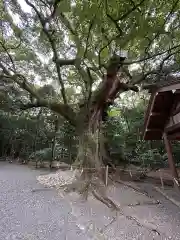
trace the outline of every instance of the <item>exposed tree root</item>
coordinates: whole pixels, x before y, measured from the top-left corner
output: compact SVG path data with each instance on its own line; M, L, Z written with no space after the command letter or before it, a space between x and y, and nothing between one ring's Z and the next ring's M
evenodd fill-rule
M135 217L133 216L126 215L125 213L119 209L121 211L117 211L116 213L116 217L115 215L110 222L102 229L101 228L100 233L102 233L114 223L118 220L118 216L122 216L126 218L126 219L130 221L134 221L138 226L146 229L150 232L153 232L159 236L161 236L168 237L163 233L162 233L158 230L156 228L152 223L148 223L147 221L147 223L143 222Z
M159 200L155 201L157 200L153 201L149 201L139 202L131 204L126 205L129 206L133 206L131 207L137 206L150 205L156 205L160 204L160 201Z
M156 191L163 195L163 196L174 204L178 207L180 208L180 202L175 200L175 199L170 197L163 191L158 187L153 187Z
M75 191L77 192L86 199L88 198L88 194L92 194L96 199L100 201L108 207L114 210L119 210L118 206L111 199L107 197L106 193L105 178L103 159L107 157L105 156L104 141L104 137L101 131L102 129L100 126L102 110L98 110L97 118L93 119L94 123L92 122L89 123L89 126L86 131L83 132L79 140L79 147L76 161L75 161L74 165L76 168L80 168L83 170L79 176L76 176L76 180L73 183L60 186L60 188L64 188L65 192L70 192Z
M51 188L45 188L47 187L44 188L32 189L31 192L35 192L46 191L52 191L53 190L52 186Z
M129 220L135 221L138 226L143 227L150 231L155 233L160 236L161 235L162 235L160 232L149 223L143 223L145 222L141 223L140 220L133 216L126 215L125 213L120 213L127 218Z
M149 195L147 191L143 190L137 186L133 186L130 182L125 182L121 180L117 180L113 179L110 175L109 177L111 181L112 179L112 181L126 186L136 191L137 192L147 196L147 197L152 198L153 198L153 197Z
M101 229L100 233L102 233L108 228L117 220L118 220L118 216L120 215L124 216L128 220L136 222L137 225L143 228L146 228L148 231L156 233L158 235L165 235L161 233L150 223L145 223L133 216L130 216L125 213L120 207L109 198L106 195L106 187L104 186L102 181L98 181L98 178L93 177L91 173L91 178L85 180L83 176L81 174L81 178L77 179L72 183L59 186L59 188L63 188L66 192L78 191L82 196L85 192L86 194L86 198L87 200L88 193L93 193L92 194L95 198L96 199L104 204L109 208L113 210L115 210L115 214L116 214L108 224L102 229ZM144 204L157 204L160 202L154 202L146 201L142 203L138 203L127 205L128 206L136 206ZM46 190L46 188L42 189L37 189L31 190L34 192L41 190Z
M89 194L92 194L96 199L104 204L113 210L119 211L119 208L116 203L114 203L111 199L107 197L106 192L106 186L102 185L104 184L96 178L92 179L94 178L86 180L82 179L75 180L73 183L59 186L59 188L65 189L63 190L68 193L71 192L75 191L79 193L86 201L87 199Z
M105 226L103 230L100 230L103 232L115 222L116 222L116 221L118 217L118 213L116 211L116 216L114 216L110 222Z
M93 189L92 193L95 198L105 204L105 205L113 210L119 211L120 209L111 199L106 196L104 196L100 194L99 194L94 190Z
M91 179L91 181L87 181L85 182L81 180L78 180L71 184L65 185L60 187L65 187L65 191L67 192L72 191L77 191L81 194L85 192L92 193L92 194L95 198L96 199L104 204L109 208L110 208L116 212L116 216L111 220L111 222L106 225L101 231L102 232L106 229L117 220L119 214L123 216L127 219L133 221L135 221L138 226L146 228L148 231L156 233L158 235L163 235L150 223L145 223L133 216L126 215L122 210L116 203L106 196L106 187L102 185L102 181L101 183L97 183L97 179ZM161 202L157 201L152 202L150 201L146 201L142 203L138 203L126 205L128 206L135 206L148 204L147 205L155 204L159 204Z

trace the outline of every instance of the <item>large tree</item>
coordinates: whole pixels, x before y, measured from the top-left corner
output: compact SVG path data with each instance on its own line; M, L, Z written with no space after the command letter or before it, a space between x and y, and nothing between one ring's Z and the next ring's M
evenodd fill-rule
M110 161L106 150L107 144L103 133L105 129L106 113L108 108L122 92L131 90L137 92L138 86L146 82L159 81L164 78L178 72L180 51L179 36L180 4L178 0L170 1L156 0L122 1L92 0L88 1L82 0L52 0L48 1L40 0L26 0L22 1L14 0L5 0L0 3L1 26L0 35L0 79L5 85L20 91L26 91L26 97L22 97L20 107L24 110L35 107L46 107L62 116L74 126L79 137L79 149L75 165L84 168L95 168L99 177L103 179L102 167L104 162ZM86 179L80 187L80 193L91 186L96 187L96 183L92 182L90 174L85 171L83 175Z

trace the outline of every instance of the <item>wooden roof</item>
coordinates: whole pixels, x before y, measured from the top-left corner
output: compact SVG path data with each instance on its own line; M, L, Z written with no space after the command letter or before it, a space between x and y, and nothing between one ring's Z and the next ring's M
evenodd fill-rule
M144 126L143 137L144 140L158 140L162 139L163 131L164 133L165 126L170 117L170 116L174 102L174 100L177 96L177 93L180 98L180 94L178 90L180 89L180 78L174 78L167 81L164 81L159 84L146 86L145 89L149 89L151 93L151 95L148 106L145 116ZM180 140L180 131L176 139L179 138ZM180 99L179 97L179 101L180 103Z

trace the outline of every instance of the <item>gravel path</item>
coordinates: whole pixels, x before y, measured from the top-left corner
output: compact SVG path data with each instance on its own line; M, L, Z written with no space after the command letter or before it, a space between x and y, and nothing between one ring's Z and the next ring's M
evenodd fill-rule
M42 188L42 185L38 184L35 177L43 173L36 170L31 170L24 166L19 166L0 162L0 240L72 240L84 240L89 238L76 226L77 220L71 213L71 207L64 199L60 198L54 190L32 192L32 189Z
M63 198L54 190L50 189L43 191L33 191L31 190L43 188L41 184L37 183L36 177L40 175L49 173L36 170L32 170L25 166L21 166L0 162L0 240L81 240L88 240L92 234L92 240L166 240L170 239L175 240L180 240L180 213L179 208L174 205L152 190L147 185L151 195L153 195L163 203L160 205L148 205L133 207L127 207L127 204L141 201L146 199L135 192L123 186L116 189L114 193L111 190L109 193L116 201L120 203L125 215L120 215L118 221L112 222L114 214L102 204L90 198L88 202L84 203L79 202L74 195L69 197ZM102 237L96 229L103 229L106 237ZM156 228L161 234L159 237L155 232L148 230ZM133 216L133 219L129 219L125 216ZM90 228L92 222L93 226L93 232ZM138 219L139 225L134 219ZM105 228L108 224L110 226Z

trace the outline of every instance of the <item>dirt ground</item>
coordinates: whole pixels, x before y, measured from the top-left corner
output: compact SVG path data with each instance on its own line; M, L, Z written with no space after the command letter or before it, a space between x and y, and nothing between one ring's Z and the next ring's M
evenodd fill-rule
M64 195L62 192L55 189L46 189L43 185L38 183L36 179L39 175L48 174L48 171L32 170L25 166L14 166L13 164L3 163L0 166L0 240L17 240L26 240L30 239L37 240L49 239L54 240L61 239L72 240L76 239L113 240L161 240L171 239L176 240L180 239L180 212L178 207L165 198L159 193L154 190L150 184L142 184L141 187L152 197L148 197L126 186L122 185L109 186L108 195L119 205L121 210L117 213L112 211L100 202L91 197L85 202L79 200L79 196L75 193ZM156 200L160 200L160 204L156 204ZM39 189L41 191L33 191Z
M81 201L79 200L79 196L75 193L64 195L62 191L58 193L71 204L72 210L72 214L77 217L78 225L83 232L89 235L94 239L123 239L121 240L130 239L144 240L161 239L180 239L180 213L179 208L154 189L152 184L145 183L139 184L140 189L146 192L146 195L129 187L122 184L116 184L108 187L108 196L119 205L120 209L118 213L113 212L100 202L90 196L87 202ZM51 175L50 180L52 182L56 175ZM94 238L95 235L98 238ZM137 187L137 182L135 186Z

